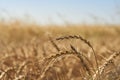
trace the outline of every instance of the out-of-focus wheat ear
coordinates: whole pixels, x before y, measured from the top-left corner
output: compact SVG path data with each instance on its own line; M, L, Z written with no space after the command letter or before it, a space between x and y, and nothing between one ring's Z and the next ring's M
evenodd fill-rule
M23 80L24 77L25 79L25 75L19 75L18 77L14 77L16 78L12 80Z
M74 35L75 36L68 35L70 36L67 36L56 38L56 40L60 40L69 39L79 39L89 46L92 50L95 58L96 66L99 74L99 67L97 57L94 49L90 42L85 39L79 35L80 36ZM100 79L100 76L99 77Z
M53 66L53 65L56 61L58 58L63 57L67 55L69 55L74 54L75 55L73 52L65 51L66 52L62 52L59 54L53 55L50 57L45 59L49 61L49 62L44 68L41 72L41 75L39 77L40 80L45 77L45 73L49 70L49 68Z
M85 62L83 58L85 56L82 56L82 54L76 50L74 46L70 45L72 50L76 53L74 54L78 54L77 55L80 60L82 64L83 68L85 68L85 69L87 72L89 76L91 76L92 79L92 75L91 72L89 68Z
M9 68L2 72L0 76L0 80L5 80L2 78L6 75L4 74L7 74L9 71L14 70L16 69L13 67L9 67Z
M52 44L57 51L59 52L60 50L56 43L52 40L52 39L49 35L49 39Z
M47 54L45 48L45 46L43 44L42 49L43 53L42 54L44 58L45 58Z
M22 63L17 71L17 75L19 75L25 66L25 64L26 66L28 62L26 61Z
M23 57L27 58L25 57L27 57L25 51L23 47L21 47L21 51L23 55Z
M37 57L38 55L37 46L33 46L33 48L34 56Z

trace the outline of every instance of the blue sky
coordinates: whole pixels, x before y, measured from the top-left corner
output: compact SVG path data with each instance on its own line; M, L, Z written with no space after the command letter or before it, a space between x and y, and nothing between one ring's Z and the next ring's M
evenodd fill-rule
M101 22L101 23L105 21L106 22L119 23L120 21L120 14L118 15L116 15L118 10L117 9L116 7L119 6L119 11L120 9L120 0L0 0L0 18L11 19L9 20L16 18L24 20L26 17L30 17L30 20L36 21L36 22L45 24L48 23L64 23L64 21L66 21L76 23L81 23L86 22L88 23ZM97 16L97 20L96 18Z

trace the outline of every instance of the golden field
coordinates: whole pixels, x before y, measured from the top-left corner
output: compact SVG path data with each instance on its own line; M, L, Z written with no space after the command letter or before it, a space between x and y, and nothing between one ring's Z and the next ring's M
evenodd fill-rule
M0 22L0 80L120 80L120 48L120 25L112 25L106 24L102 25L98 24L94 25L80 24L67 24L63 26L50 24L49 25L45 25L29 24L15 21L17 22L9 23Z

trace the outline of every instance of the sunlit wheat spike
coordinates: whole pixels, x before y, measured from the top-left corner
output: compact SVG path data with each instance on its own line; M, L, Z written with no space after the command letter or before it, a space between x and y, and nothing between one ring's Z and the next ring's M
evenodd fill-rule
M85 39L79 35L77 35L79 36L75 35L71 36L73 35L69 35L67 36L56 38L56 40L61 40L68 39L66 40L73 39L79 39L89 46L92 50L94 55L96 64L96 68L97 68L99 74L99 67L97 57L94 49L90 42ZM99 75L99 77L100 77L100 76Z
M99 67L100 75L102 74L106 66L107 66L111 63L113 63L113 60L120 55L120 52L114 52L103 64ZM96 72L97 73L93 75L93 79L94 78L93 80L97 79L96 78L98 73L98 69Z
M86 57L84 55L83 57L81 53L76 50L74 46L70 45L72 50L75 52L80 60L83 67L84 69L85 67L85 69L90 76L92 77L92 76L91 72L89 68L85 62L83 58L84 57L85 57L86 60ZM88 60L88 59L87 58L87 60Z
M99 70L100 68L100 74L102 74L103 70L104 72L105 67L109 65L111 63L113 63L113 61L116 57L120 55L120 52L114 52L113 55L112 55L107 59L105 63L104 62L102 66L100 66Z
M71 36L73 35L68 35L70 36L67 36L56 38L56 40L60 40L69 39L80 39L86 43L87 45L88 43L88 46L92 47L92 46L89 41L88 41L79 35L77 36L78 35Z

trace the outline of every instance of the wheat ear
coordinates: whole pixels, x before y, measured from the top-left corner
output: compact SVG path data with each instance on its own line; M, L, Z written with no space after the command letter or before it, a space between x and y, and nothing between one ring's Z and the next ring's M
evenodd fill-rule
M107 66L111 63L113 63L113 61L116 57L120 55L120 52L114 52L114 54L109 57L103 64L99 67L100 75L102 74L106 66ZM93 75L93 80L95 80L98 73L98 69L96 72L97 73Z
M69 39L79 39L89 46L92 50L94 55L97 68L99 74L99 67L97 57L94 49L90 42L85 39L79 35L80 36L74 35L75 36L68 35L70 36L67 36L56 38L56 40L60 40ZM100 76L99 77L100 79Z

